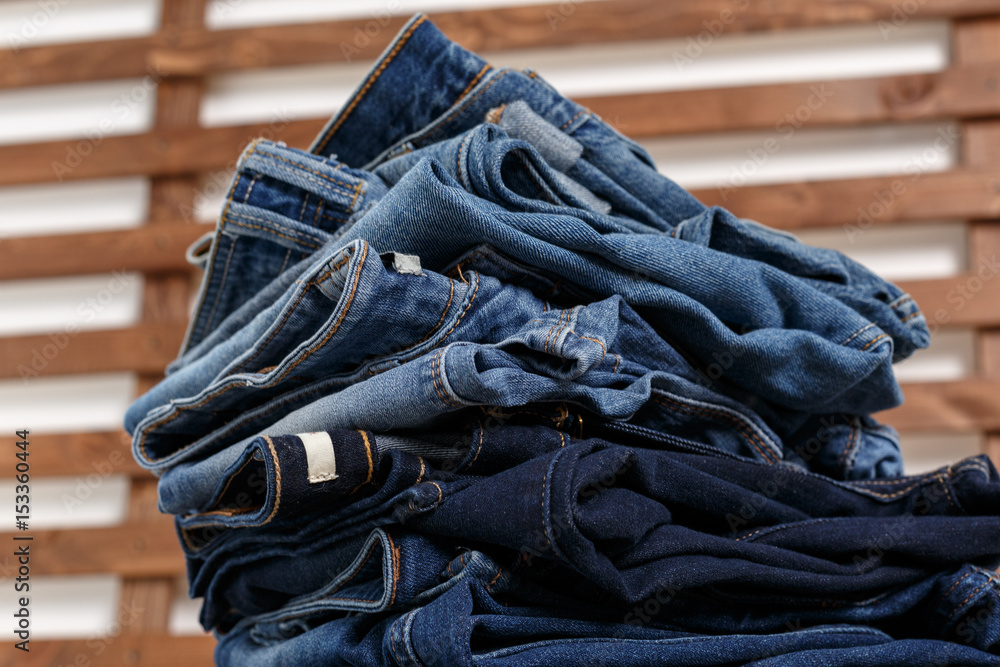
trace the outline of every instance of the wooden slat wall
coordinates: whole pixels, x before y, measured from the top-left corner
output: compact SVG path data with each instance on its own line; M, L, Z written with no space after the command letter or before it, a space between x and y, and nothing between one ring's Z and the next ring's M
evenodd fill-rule
M163 0L160 30L146 37L0 51L0 89L144 76L151 67L159 76L155 127L141 135L106 138L65 178L79 180L139 174L152 177L149 221L139 229L6 239L0 245L0 280L91 274L115 270L140 271L146 276L142 321L124 330L84 332L42 371L50 376L130 370L140 374L140 390L151 385L178 349L196 276L184 260L184 248L212 226L183 221L183 211L192 205L198 174L225 168L262 125L200 128L197 119L205 77L219 72L342 61L341 41L351 41L357 20L210 31L204 26L205 0ZM982 261L1000 253L1000 2L996 0L922 0L914 17L952 20L954 52L951 65L942 73L590 97L580 101L636 138L707 132L766 129L820 84L835 94L809 118L810 127L955 120L962 126L962 164L950 172L925 174L898 196L876 221L878 226L946 219L966 219L970 225L970 269L968 275L905 283L930 319L944 312L943 325L975 327L978 339L978 378L948 383L922 383L905 386L908 404L881 416L904 432L982 432L987 451L1000 458L1000 281L985 281L977 296L958 311L948 301L949 292L969 279ZM123 576L122 603L146 610L104 653L100 664L210 664L212 641L205 637L173 638L166 636L169 607L184 566L170 519L156 512L154 480L132 462L126 434L111 432L32 437L34 472L47 475L85 475L93 471L93 462L110 460L133 480L127 521L116 527L36 532L35 575L114 573ZM621 0L440 13L431 16L446 33L468 47L482 51L604 43L694 35L732 6L731 0ZM858 208L870 206L875 192L891 190L900 177L891 176L743 187L728 192L724 203L717 189L695 192L703 200L788 230L855 224ZM750 5L734 14L727 33L893 20L896 0L774 0ZM0 186L55 181L52 167L77 140L0 146ZM47 340L45 336L0 337L0 378L19 378L19 365ZM24 664L70 664L93 651L79 641L43 642ZM314 118L286 123L278 138L305 147L326 119ZM405 19L397 16L356 57L374 59ZM10 450L14 439L2 434L0 445ZM8 664L10 651L0 652L0 664Z

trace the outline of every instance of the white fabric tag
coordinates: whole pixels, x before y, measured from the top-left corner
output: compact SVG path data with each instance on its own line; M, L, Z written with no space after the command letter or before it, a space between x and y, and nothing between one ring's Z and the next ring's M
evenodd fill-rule
M307 461L308 475L309 484L337 479L335 452L330 435L326 432L309 433L297 434L304 446Z

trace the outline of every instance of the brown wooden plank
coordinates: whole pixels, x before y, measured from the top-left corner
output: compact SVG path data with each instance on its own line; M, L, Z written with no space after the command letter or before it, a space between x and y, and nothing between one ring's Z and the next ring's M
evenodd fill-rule
M933 74L836 81L778 84L733 88L661 92L586 98L578 100L634 138L682 133L763 128L775 130L774 142L804 123L815 126L981 116L1000 113L1000 74L993 65L974 65ZM158 131L128 137L108 137L96 143L86 139L0 147L0 182L15 183L117 176L135 172L163 176L231 167L244 146L257 135L275 134L271 126L261 124L205 129L197 128L197 87L186 78L161 84L160 99L193 108L194 117L188 127L176 121L161 124ZM291 145L307 145L322 127L324 118L282 123L280 138Z
M123 634L141 634L153 632L166 632L169 627L170 610L175 596L175 577L161 577L157 578L127 579L123 582L120 598L122 609L141 609L142 613L133 614L127 624L123 624ZM157 494L156 483L151 480L135 480L130 490L128 522L134 524L158 519Z
M1000 326L1000 311L997 307L1000 298L1000 256L998 256L980 264L978 273L972 272L955 277L939 279L900 282L899 286L913 297L920 307L933 331L942 327L991 327Z
M731 188L726 185L691 191L694 195L707 204L724 206L740 216L761 221L772 227L787 229L842 225L849 238L855 238L876 224L956 218L992 218L1000 216L1000 170L974 170L970 169L936 173L922 173L850 179L753 186Z
M184 334L184 326L176 324L169 326L140 324L126 329L91 331L61 332L49 334L0 338L0 378L21 378L27 381L40 376L126 371L151 372L159 373L176 355Z
M234 167L243 148L256 137L266 134L270 128L266 123L207 129L190 128L162 129L138 135L105 137L99 141L87 139L0 146L0 183L9 185L134 175L163 176L185 175ZM287 122L277 138L293 145L307 146L322 126L322 120Z
M148 326L170 328L186 319L191 287L188 273L180 272L148 275L144 287L142 322ZM155 125L156 129L173 128L197 128L199 109L204 87L204 80L188 77L175 77L160 83L157 93ZM150 611L129 628L129 633L165 632L168 628L170 609L174 596L174 580L169 577L128 580L124 583L121 594L122 606L143 605ZM150 227L157 228L176 226L182 206L193 210L197 181L194 173L153 179L151 184ZM161 9L161 26L165 29L202 29L207 0L164 0ZM158 514L156 484L136 480L132 485L128 521L134 523L155 519ZM163 367L156 367L152 373L140 374L141 384L145 385L157 378Z
M99 665L103 667L140 665L144 667L209 667L213 665L214 638L208 635L200 636L171 636L164 633L143 635L123 635L112 637L65 640L31 640L30 653L24 654L11 648L0 655L0 665L14 667L47 667L92 666Z
M902 431L979 431L1000 429L1000 383L986 380L970 379L961 381L941 383L915 383L904 385L905 403L900 407L877 414L876 418Z
M994 433L987 436L986 447L986 452L996 466L1000 467L1000 435Z
M921 0L910 14L898 0L826 0L803 3L793 0L773 0L765 4L730 0L619 0L607 2L567 3L435 13L429 16L448 36L474 51L491 51L678 37L714 39L718 35L751 31L878 21L883 20L886 33L913 19L968 17L1000 13L994 0ZM407 15L390 16L382 9L380 17L216 31L174 24L149 37L31 47L28 40L15 49L0 51L0 87L54 84L99 79L153 76L195 76L224 71L375 58L407 20Z
M0 538L10 545L14 536L33 535L31 571L33 575L56 575L112 573L128 577L177 577L185 572L183 556L173 525L173 518L167 515L155 514L140 522L130 522L111 527L49 530L35 530L29 526L29 531L16 533L8 532L0 533Z
M14 238L4 239L0 246L0 280L9 280L100 273L115 271L194 271L185 259L185 251L188 246L215 226L201 223L184 224L182 220L168 226L147 226L133 229Z
M106 432L51 434L29 434L31 466L34 473L43 477L66 476L86 476L96 474L103 478L116 473L150 480L153 476L137 464L131 453L131 439L124 431ZM8 451L13 451L16 440L13 434L1 434L0 447L6 447Z
M577 100L633 138L672 134L735 130L768 129L777 133L774 139L779 141L805 124L812 127L955 117L960 118L1000 114L1000 73L994 65L979 65L926 74L816 82L771 84L754 86L631 94Z

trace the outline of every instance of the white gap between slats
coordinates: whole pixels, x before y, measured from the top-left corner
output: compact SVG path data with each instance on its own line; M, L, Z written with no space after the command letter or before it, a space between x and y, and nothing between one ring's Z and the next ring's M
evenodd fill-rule
M367 27L370 35L384 24L387 17L398 16L409 16L418 12L439 12L470 9L484 9L537 4L548 4L552 0L485 0L475 4L467 0L381 0L374 2L359 0L339 0L335 3L324 0L214 0L207 6L206 23L212 29L226 29L259 25L321 21L344 20L355 18L362 20L358 28L363 31ZM570 9L586 0L568 0L565 4ZM367 20L382 18L381 25L377 20L372 26L366 26Z
M73 338L80 331L123 328L137 323L141 312L142 290L144 280L142 274L130 272L114 272L107 274L0 282L0 336L8 336L50 333L69 336L66 342L52 341L60 350L72 344Z
M90 661L74 664L101 664L100 655L122 630L122 626L136 622L141 612L120 604L121 579L117 576L96 574L72 576L30 576L29 606L31 639L65 639L74 638L91 640L87 646ZM0 598L0 614L10 620L18 609L17 605L20 594L14 590L15 579L5 576L0 582L0 586L11 593ZM13 642L13 623L6 623L0 630L0 638ZM17 566L15 562L11 568L16 573ZM0 566L0 570L7 571L6 567Z
M160 4L159 0L15 0L0 3L0 48L16 50L63 42L76 42L134 37L150 34L156 30L159 24Z
M720 35L693 57L688 56L689 42L683 39L490 53L483 56L496 66L530 67L567 96L577 97L639 92L752 85L784 82L866 77L938 71L948 66L949 40L948 23L912 21L884 38L875 25L866 25L792 30L775 33ZM344 104L371 63L340 63L221 74L209 78L201 112L201 123L210 126L266 121L274 116L277 99L290 118L331 114Z
M0 243L3 237L31 236L134 228L142 225L148 217L150 187L147 177L135 176L123 178L36 184L27 186L0 186Z

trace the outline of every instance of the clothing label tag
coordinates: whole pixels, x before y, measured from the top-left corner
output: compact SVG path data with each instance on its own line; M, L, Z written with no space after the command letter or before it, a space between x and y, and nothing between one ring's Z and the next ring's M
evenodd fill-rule
M312 433L296 434L303 444L307 460L308 480L310 484L337 479L335 453L331 437L327 432L316 432Z

